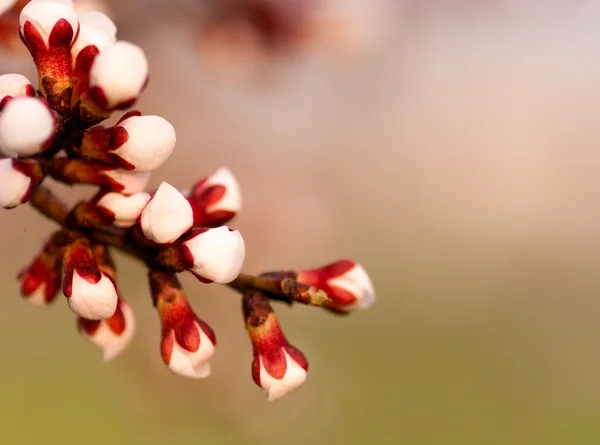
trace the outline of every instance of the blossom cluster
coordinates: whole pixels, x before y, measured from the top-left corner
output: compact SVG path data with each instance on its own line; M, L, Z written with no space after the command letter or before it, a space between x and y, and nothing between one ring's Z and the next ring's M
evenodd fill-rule
M301 352L289 344L270 305L271 300L320 306L338 314L370 306L375 298L372 283L363 268L352 260L341 260L313 270L280 270L255 276L241 273L246 247L241 233L226 226L241 210L241 191L235 176L225 167L196 182L186 194L164 181L155 191L145 191L151 173L165 163L175 148L176 134L172 125L162 117L129 110L112 126L102 126L103 120L134 105L148 82L148 62L142 49L132 43L116 39L117 28L109 17L97 11L75 12L71 0L31 0L20 13L20 36L32 56L38 72L37 87L21 74L0 74L0 207L11 209L27 202L60 225L29 264L18 274L21 293L26 300L37 305L49 305L62 292L70 309L76 314L78 330L86 339L103 349L105 361L115 358L130 343L136 327L132 306L120 296L112 250L119 250L140 259L148 269L149 289L162 326L161 358L174 373L191 378L204 378L210 374L210 360L215 351L216 337L210 326L196 315L177 278L177 273L189 271L202 283L225 284L243 295L243 312L254 353L251 375L272 401L299 387L305 381L309 363ZM97 187L96 195L69 208L44 184L48 179L71 185L88 183Z

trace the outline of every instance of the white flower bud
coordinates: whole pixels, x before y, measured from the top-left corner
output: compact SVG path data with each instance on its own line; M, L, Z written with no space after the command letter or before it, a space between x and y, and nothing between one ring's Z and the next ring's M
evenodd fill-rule
M177 239L191 228L193 224L193 214L191 206L184 196L176 189L168 183L163 182L158 189L141 214L141 228L146 238L159 244L171 243Z
M97 203L97 207L103 208L114 215L114 220L113 224L118 227L128 228L134 225L137 219L148 202L151 196L147 193L143 192L128 196L116 192L106 193Z
M79 35L72 48L73 63L75 63L77 56L82 49L90 45L94 45L101 52L116 42L116 36L117 30L116 26L108 16L100 12L94 11L87 11L79 15L80 29Z
M20 74L5 74L0 76L0 103L7 96L15 97L22 96L32 96L35 94L35 90L28 78Z
M71 295L68 299L69 306L73 312L86 319L91 320L107 319L115 313L118 301L118 296L113 283L107 276L103 274L100 280L95 284L91 283L81 276L75 268L73 274Z
M6 155L13 156L30 156L39 153L55 132L55 119L50 109L39 100L31 97L21 96L13 99L8 102L0 115L0 146Z
M353 268L342 274L336 277L332 278L328 281L329 286L343 289L353 295L356 299L354 306L360 309L366 309L373 305L375 301L375 294L373 285L366 271L360 264L356 264Z
M176 141L176 136L174 128L168 121L161 117L151 115L147 116L133 116L122 121L118 126L124 128L128 134L128 140L121 146L112 152L126 161L135 166L135 171L147 172L157 169L166 161L173 151Z
M13 167L13 159L0 159L0 207L7 208L12 208L17 206L22 203L22 201L29 189L31 182L31 178L14 168Z
M197 235L192 237L184 243L189 250L194 260L192 271L203 278L218 283L224 284L233 281L240 273L245 257L245 244L242 236L239 231L232 231L224 226L216 228L199 230Z
M108 319L94 321L79 318L79 332L92 343L102 349L104 353L102 358L106 362L112 360L122 352L130 343L135 333L135 320L133 311L129 305L124 301L120 300L114 315Z
M145 173L132 171L128 171L121 169L116 169L112 170L107 170L101 173L109 177L114 181L120 184L125 188L119 192L126 195L136 194L143 191L147 186L150 177L150 173Z
M146 57L141 48L131 43L123 41L117 41L101 53L95 58L90 71L90 88L98 87L102 92L108 108L113 108L119 105L137 99L145 85L148 75L148 65Z
M187 350L178 343L174 331L171 330L168 335L172 336L172 340L173 344L171 354L168 358L168 365L172 372L185 377L195 379L205 378L209 376L211 371L209 360L213 355L215 350L215 346L211 340L196 321L194 325L198 330L200 338L200 342L197 350L191 352Z
M49 37L54 27L60 19L64 19L70 24L73 31L73 38L75 37L79 25L77 16L73 8L71 1L43 0L34 0L27 4L21 11L20 20L21 33L23 33L23 29L26 22L31 22L40 34L47 47L49 43Z
M280 379L274 377L268 373L263 363L263 359L260 357L260 372L259 370L260 385L267 396L268 401L274 401L299 388L306 381L307 375L307 371L292 358L284 348L283 353L285 357L286 365L285 375Z

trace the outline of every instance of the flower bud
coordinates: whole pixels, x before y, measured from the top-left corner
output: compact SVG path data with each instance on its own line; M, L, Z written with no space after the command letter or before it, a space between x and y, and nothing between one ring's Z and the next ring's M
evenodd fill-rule
M106 219L116 226L125 228L133 226L150 198L150 194L143 192L138 193L128 196L114 192L110 192L103 195L98 201L96 205Z
M163 182L142 212L140 219L140 226L144 235L147 239L159 244L171 243L177 239L191 228L193 224L193 213L190 205L183 195L176 189L168 183Z
M131 195L142 192L147 186L150 177L150 173L135 172L122 170L123 169L108 169L101 172L101 175L116 185L115 190L126 195Z
M62 279L61 273L63 256L62 249L69 238L66 232L60 231L54 234L45 244L39 255L35 257L31 263L20 272L18 276L20 284L21 295L31 303L35 305L47 305L53 301L61 287Z
M118 41L101 53L95 58L90 71L90 95L97 104L105 109L122 109L130 107L137 99L146 85L148 77L148 64L144 53L139 47L131 43L123 41Z
M188 200L192 206L194 214L194 225L208 227L217 227L223 225L233 218L236 214L240 212L242 204L240 188L236 179L229 169L225 168L220 168L213 174L201 180L193 186L190 194Z
M325 307L335 312L346 313L356 308L363 309L369 308L375 302L375 295L373 285L369 277L363 267L359 264L351 260L344 259L313 270L302 270L298 272L297 281L321 289L326 292L332 303L328 303Z
M198 318L189 304L175 275L157 271L150 271L149 275L153 298L160 318L162 329L161 354L164 363L168 365L171 371L182 376L195 379L209 377L211 369L209 361L214 353L216 340L213 330L206 323Z
M183 243L184 255L187 267L196 275L204 281L209 281L224 284L233 281L240 273L245 257L245 244L240 232L223 226L216 228L194 229Z
M5 105L7 101L14 97L23 96L28 96L35 97L35 89L29 80L24 76L20 74L5 74L0 76L0 111Z
M0 160L0 207L7 208L13 208L27 201L33 188L39 184L43 177L39 164L36 161L27 159L17 159L5 158Z
M133 170L141 172L148 172L156 169L162 165L172 153L176 140L175 131L169 122L158 116L141 116L139 112L133 111L123 117L119 123L113 127L108 129L99 126L86 131L81 146L78 150L80 155L120 167L127 170Z
M91 342L102 349L104 353L102 358L106 362L112 360L117 356L128 346L132 339L135 332L135 320L133 312L130 306L124 300L119 300L117 306L115 313L109 318L104 320L90 320L80 317L78 319L78 329L81 334Z
M86 319L95 320L110 318L116 311L118 296L115 286L111 278L101 271L91 251L88 241L82 238L73 242L66 250L63 265L64 270L63 293L67 298L71 310Z
M71 50L73 63L74 64L81 50L91 45L95 46L100 53L116 42L116 36L117 30L116 26L108 16L100 12L94 11L87 11L79 14L80 30L79 34Z
M308 362L302 352L289 344L280 327L276 315L272 310L265 295L259 291L249 291L244 295L243 306L247 328L252 344L253 351L252 374L254 382L262 388L269 401L274 401L299 388L307 379Z
M30 97L17 97L7 103L0 115L0 146L5 153L10 156L32 156L43 150L50 142L55 130L55 118L51 111L41 100Z

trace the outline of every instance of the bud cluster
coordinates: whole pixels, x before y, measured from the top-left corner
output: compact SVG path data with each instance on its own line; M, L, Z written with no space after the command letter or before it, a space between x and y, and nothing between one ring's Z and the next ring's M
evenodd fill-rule
M17 74L0 75L0 187L0 207L11 209L27 202L61 226L45 243L40 252L19 275L21 293L26 300L39 305L51 304L61 290L70 309L76 314L79 333L104 351L104 360L112 360L130 343L136 327L132 307L121 297L111 250L119 250L142 261L148 270L150 292L162 326L161 357L172 372L190 378L204 378L210 374L210 360L215 351L216 337L210 326L195 314L175 274L188 270L201 282L225 284L243 295L243 311L254 354L252 376L272 401L299 387L305 381L308 364L303 354L287 342L268 300L320 306L340 314L367 307L374 301L373 286L361 265L346 259L317 269L275 271L256 276L241 273L246 247L240 232L225 226L242 209L239 182L229 170L223 167L194 184L185 194L164 181L155 191L145 191L151 172L160 167L175 149L176 135L172 125L163 118L130 110L111 128L100 125L109 116L134 104L148 82L148 64L142 50L134 44L116 40L116 28L108 16L98 12L76 13L70 0L33 0L23 7L20 17L22 39L32 55L38 71L37 89L29 80ZM69 209L44 183L48 178L71 185L88 183L97 187L97 193Z

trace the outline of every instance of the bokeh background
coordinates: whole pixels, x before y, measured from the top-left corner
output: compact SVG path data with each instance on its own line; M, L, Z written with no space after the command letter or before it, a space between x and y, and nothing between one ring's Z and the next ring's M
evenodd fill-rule
M379 298L371 310L340 318L310 307L279 307L280 320L291 342L307 354L311 368L306 386L276 403L267 403L250 378L251 351L242 322L239 297L224 288L203 285L188 277L183 280L196 311L215 328L219 341L211 378L192 382L171 374L160 360L158 320L147 293L143 268L128 258L118 256L120 290L136 311L138 331L129 349L112 363L103 365L99 351L76 334L74 316L60 299L49 308L30 307L19 297L15 276L54 226L25 207L0 213L0 280L3 302L0 314L0 431L2 444L145 444L198 443L220 445L372 444L459 445L499 444L588 445L600 443L600 134L600 1L438 0L354 1L356 7L376 13L348 15L361 26L379 34L359 51L315 48L250 62L243 52L218 48L208 55L199 30L199 6L192 1L116 0L110 4L122 38L137 42L148 52L152 81L137 108L169 118L178 132L177 151L153 179L153 187L164 179L181 188L226 164L241 180L245 209L233 225L244 233L248 254L245 270L256 272L281 267L313 267L344 256L359 259L370 272ZM6 51L0 53L1 73L19 71L35 77L28 58ZM64 191L73 201L90 191Z

